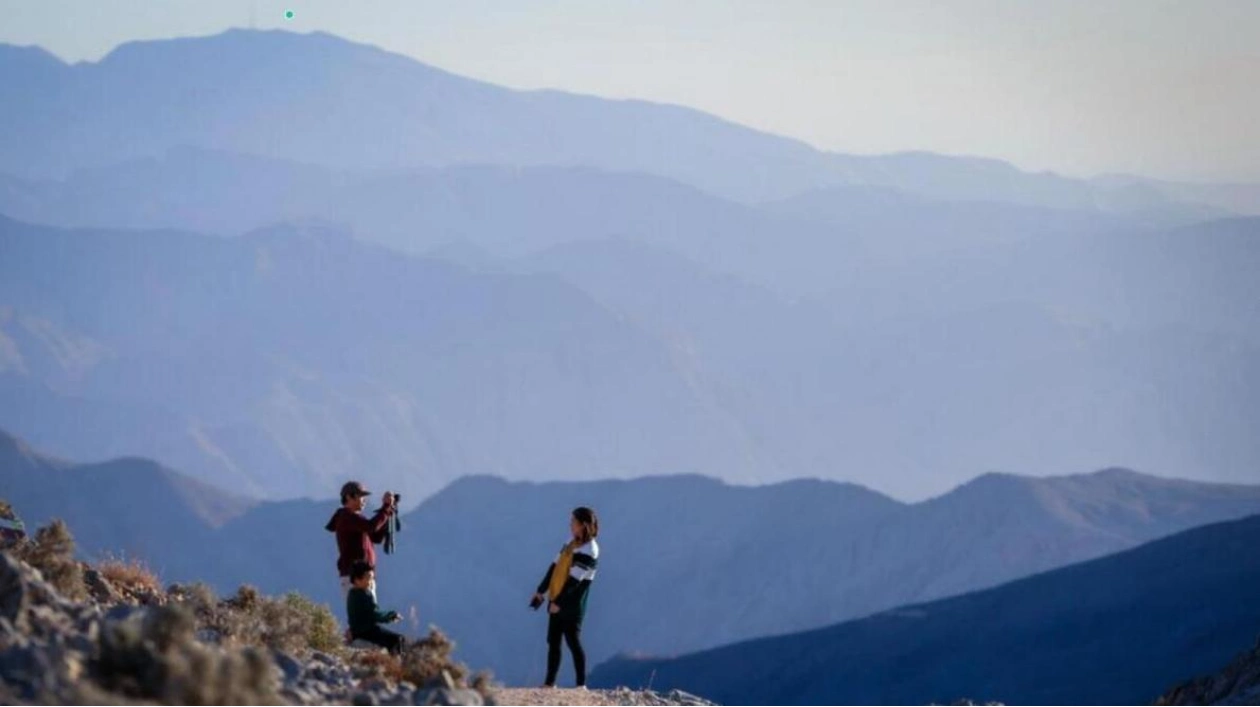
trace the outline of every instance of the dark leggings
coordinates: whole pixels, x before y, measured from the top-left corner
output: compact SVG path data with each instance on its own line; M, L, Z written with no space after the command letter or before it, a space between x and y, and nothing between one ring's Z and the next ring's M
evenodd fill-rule
M573 658L577 686L584 686L586 681L586 672L585 655L580 638L581 626L580 622L551 615L549 621L547 638L548 646L547 669L545 684L554 686L561 661L561 638L563 637L569 648Z
M392 654L396 655L401 654L405 647L405 640L403 636L392 631L377 626L365 631L352 633L353 638L368 641L386 649Z

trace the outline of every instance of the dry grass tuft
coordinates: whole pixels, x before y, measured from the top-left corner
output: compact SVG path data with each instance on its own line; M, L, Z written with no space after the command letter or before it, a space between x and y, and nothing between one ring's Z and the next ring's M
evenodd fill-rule
M161 582L154 572L143 562L134 558L129 560L111 557L97 563L96 568L100 575L117 589L125 593L133 595L142 594L160 594L163 590Z

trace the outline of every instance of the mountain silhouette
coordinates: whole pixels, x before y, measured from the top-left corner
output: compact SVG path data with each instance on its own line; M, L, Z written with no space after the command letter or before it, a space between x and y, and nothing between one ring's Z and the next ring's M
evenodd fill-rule
M713 699L769 704L919 704L960 700L1001 700L1013 704L1148 704L1177 682L1220 667L1260 632L1260 607L1251 599L1260 580L1260 515L1197 528L1114 555L1036 575L991 589L926 604L909 605L873 616L809 632L765 638L666 660L621 658L598 667L591 684L675 686L701 692Z

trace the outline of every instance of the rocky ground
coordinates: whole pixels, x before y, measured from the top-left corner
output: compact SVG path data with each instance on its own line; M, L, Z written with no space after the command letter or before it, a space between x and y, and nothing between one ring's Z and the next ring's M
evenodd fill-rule
M1260 639L1251 650L1240 655L1219 673L1189 681L1174 688L1157 701L1156 705L1260 705Z
M244 587L236 596L221 601L204 587L119 586L94 569L67 561L43 562L51 578L9 552L0 553L0 704L289 704L430 705L533 704L584 705L704 705L709 703L679 691L661 695L624 689L601 691L507 689L496 687L485 676L469 676L466 667L450 658L454 645L435 629L398 660L378 650L350 650L341 645L338 627L327 610L294 595L270 599Z
M498 688L493 691L493 697L499 704L516 705L689 705L701 706L714 704L695 696L676 690L661 694L650 691L635 691L625 688L610 690L547 689L536 688Z

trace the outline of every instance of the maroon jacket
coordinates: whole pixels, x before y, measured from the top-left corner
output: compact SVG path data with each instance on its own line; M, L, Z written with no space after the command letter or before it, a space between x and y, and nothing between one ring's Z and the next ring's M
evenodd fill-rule
M392 514L392 509L380 508L371 519L343 507L336 511L326 526L327 530L335 533L339 556L337 562L338 573L343 577L349 576L351 566L355 561L364 560L371 566L375 568L375 553L373 544L383 541L386 524Z

